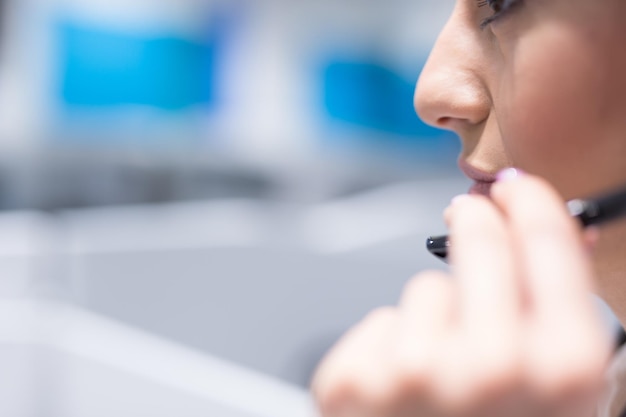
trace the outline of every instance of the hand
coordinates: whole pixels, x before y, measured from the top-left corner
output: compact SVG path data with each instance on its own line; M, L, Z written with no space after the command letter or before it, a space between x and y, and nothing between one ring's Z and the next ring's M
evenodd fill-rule
M398 307L377 309L346 334L319 366L311 388L324 417L468 416L495 417L592 416L610 353L610 341L600 317L590 297L594 278L590 259L580 228L565 210L564 202L543 180L521 175L517 178L496 183L492 190L492 201L480 196L465 196L455 199L446 214L451 234L452 273L425 272L408 283Z

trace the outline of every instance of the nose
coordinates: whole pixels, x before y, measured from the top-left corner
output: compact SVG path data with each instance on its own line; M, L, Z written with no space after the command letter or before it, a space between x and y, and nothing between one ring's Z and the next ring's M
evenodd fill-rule
M491 107L491 99L486 84L483 68L485 61L480 45L479 35L472 23L466 22L463 14L455 11L441 33L422 72L415 91L414 104L417 113L424 122L435 127L454 131L458 133L480 124L488 118Z

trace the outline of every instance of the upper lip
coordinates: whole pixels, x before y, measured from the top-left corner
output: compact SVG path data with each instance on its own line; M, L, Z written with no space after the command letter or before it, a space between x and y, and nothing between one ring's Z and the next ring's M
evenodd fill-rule
M486 172L469 164L466 160L459 159L458 164L460 169L466 176L474 181L479 182L483 182L492 183L496 181L496 174Z

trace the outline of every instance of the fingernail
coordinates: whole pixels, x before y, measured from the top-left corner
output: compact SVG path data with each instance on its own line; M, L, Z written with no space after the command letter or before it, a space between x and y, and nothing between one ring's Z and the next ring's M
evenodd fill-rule
M515 168L508 168L499 172L496 177L499 182L512 180L517 179L525 175L525 172L519 169Z
M471 197L467 194L462 194L460 195L455 196L457 197L452 198L451 202L451 206L455 205Z

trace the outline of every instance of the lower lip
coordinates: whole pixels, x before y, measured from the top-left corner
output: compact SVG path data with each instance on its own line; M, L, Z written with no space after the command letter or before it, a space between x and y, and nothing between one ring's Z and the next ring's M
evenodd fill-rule
M471 186L469 190L469 194L478 195L483 195L488 197L490 194L491 188L494 183L492 182L487 182L477 181Z

